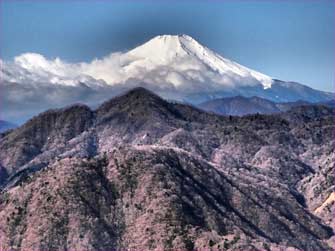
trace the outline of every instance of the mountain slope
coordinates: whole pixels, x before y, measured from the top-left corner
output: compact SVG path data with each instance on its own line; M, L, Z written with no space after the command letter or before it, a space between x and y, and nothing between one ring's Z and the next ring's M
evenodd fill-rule
M331 250L326 241L333 236L331 215L324 205L334 186L328 182L318 183L335 163L332 148L333 109L322 106L304 106L285 113L274 115L253 115L242 117L226 117L207 113L187 105L169 103L153 93L142 88L137 88L105 103L94 111L85 106L76 105L62 109L48 111L34 118L24 125L0 137L0 167L2 171L0 203L0 250L15 248L19 250L34 249L53 250L76 249L84 250L119 249L176 249L215 248L227 250L258 250L294 247L303 250ZM310 192L317 186L322 195ZM320 164L327 161L327 170Z
M91 62L71 63L65 62L58 58L51 60L47 59L41 55L33 53L26 53L15 57L14 62L2 62L1 72L3 77L1 85L6 95L2 95L1 99L6 110L3 116L8 120L15 121L20 120L24 116L30 116L47 108L54 108L71 103L82 102L86 104L96 106L106 99L139 85L157 93L167 99L197 104L213 99L240 95L247 97L256 96L278 102L293 102L299 100L311 102L323 102L334 98L331 93L316 90L304 85L294 82L287 82L275 79L234 62L219 55L187 35L161 35L153 38L144 44L125 52L112 53L101 59L96 59Z

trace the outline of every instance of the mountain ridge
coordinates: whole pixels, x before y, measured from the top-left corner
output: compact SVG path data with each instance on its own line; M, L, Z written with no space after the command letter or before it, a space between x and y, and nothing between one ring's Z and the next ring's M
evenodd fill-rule
M323 106L304 106L276 115L221 116L207 113L188 105L169 103L145 88L137 88L109 101L95 110L79 105L48 111L34 118L24 125L0 137L0 170L2 186L0 196L0 248L7 250L15 247L21 251L28 248L61 250L68 249L143 249L148 250L177 248L190 250L204 248L232 250L273 250L281 248L302 249L307 251L332 250L327 242L333 235L331 215L333 208L331 203L324 204L334 185L323 174L333 171L334 157L332 149L333 109Z
M238 96L216 99L215 99L199 104L198 107L206 111L215 113L223 115L231 115L240 116L259 113L260 114L270 114L284 112L288 111L292 108L300 106L317 105L323 105L333 107L333 101L328 102L312 103L306 101L300 100L293 102L283 102L279 103L273 102L269 100L255 96L250 97Z

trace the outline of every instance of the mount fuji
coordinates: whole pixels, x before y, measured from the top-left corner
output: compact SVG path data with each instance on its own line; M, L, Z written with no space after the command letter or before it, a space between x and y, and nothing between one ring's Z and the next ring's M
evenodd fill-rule
M95 59L91 62L73 63L66 62L58 58L54 59L47 59L42 55L34 53L26 53L16 57L11 61L1 61L1 86L3 90L1 99L5 108L2 115L7 120L16 121L27 118L47 108L57 107L76 102L81 102L95 106L104 100L136 86L145 87L167 99L191 103L196 105L209 100L240 95L247 97L256 96L278 102L289 102L300 100L311 102L320 102L332 99L334 94L326 92L319 91L298 83L281 81L248 68L223 57L197 42L196 40L186 35L163 35L155 37L144 44L125 52L113 53L101 59Z

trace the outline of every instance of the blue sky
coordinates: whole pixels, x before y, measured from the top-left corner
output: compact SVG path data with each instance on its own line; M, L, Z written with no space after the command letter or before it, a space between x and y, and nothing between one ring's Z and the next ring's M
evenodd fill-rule
M87 61L104 56L112 52L130 49L146 41L155 35L166 34L187 34L225 57L278 79L297 81L322 90L333 91L334 75L334 43L335 5L333 0L264 1L231 0L221 1L113 1L101 0L91 1L87 0L75 1L36 1L1 0L1 26L0 47L1 59L10 60L17 55L27 52L34 52L42 54L49 58L59 57L71 62Z

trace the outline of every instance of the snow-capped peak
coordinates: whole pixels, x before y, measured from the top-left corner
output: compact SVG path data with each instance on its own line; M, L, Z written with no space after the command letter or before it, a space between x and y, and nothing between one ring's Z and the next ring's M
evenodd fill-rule
M187 55L200 56L208 49L203 46L191 37L187 35L184 34L180 35L160 35L155 37L151 39L147 42L140 46L128 52L128 54L137 57L150 59L154 63L158 63L165 64L170 62L177 57L182 57Z
M161 35L153 38L144 44L128 52L129 55L140 58L145 58L150 59L153 63L162 64L166 64L171 62L175 57L180 56L184 56L187 54L183 47L183 41L187 37L184 35Z
M128 52L128 54L137 59L137 64L141 62L142 65L148 69L152 69L159 65L169 65L179 61L187 61L192 62L197 61L211 70L222 75L222 78L226 79L233 74L238 78L253 78L261 83L264 88L270 88L272 83L272 78L256 71L250 69L225 58L214 52L208 48L202 45L190 36L184 34L182 35L162 35L154 37L146 43ZM198 70L199 66L193 65L196 70Z

